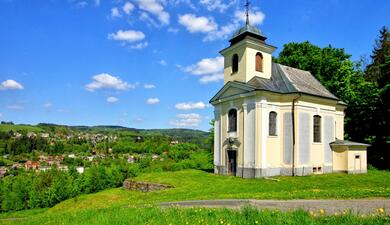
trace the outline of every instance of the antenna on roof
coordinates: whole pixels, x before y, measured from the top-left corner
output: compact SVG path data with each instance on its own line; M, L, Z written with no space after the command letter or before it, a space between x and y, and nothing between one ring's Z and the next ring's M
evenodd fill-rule
M246 25L249 25L249 8L250 4L249 0L246 0L246 2L244 6L245 6L246 10Z

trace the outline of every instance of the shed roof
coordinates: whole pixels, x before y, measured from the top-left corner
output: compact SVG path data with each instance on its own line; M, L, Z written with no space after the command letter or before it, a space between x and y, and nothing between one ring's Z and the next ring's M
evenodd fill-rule
M336 141L331 142L330 145L335 146L367 146L365 147L371 146L371 145L363 143L355 142L347 140L344 140L336 139Z

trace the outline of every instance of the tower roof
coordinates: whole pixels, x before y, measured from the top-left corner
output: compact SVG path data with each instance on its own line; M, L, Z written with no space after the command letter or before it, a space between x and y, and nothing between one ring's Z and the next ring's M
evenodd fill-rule
M248 36L258 39L261 41L265 41L267 39L257 27L247 24L244 25L244 26L237 30L229 41L230 41L231 45L232 45L238 42Z

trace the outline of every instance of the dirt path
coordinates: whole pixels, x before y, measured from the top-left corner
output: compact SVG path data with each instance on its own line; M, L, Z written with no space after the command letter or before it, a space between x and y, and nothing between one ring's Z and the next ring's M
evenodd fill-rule
M277 209L283 211L287 211L299 209L304 209L316 214L320 213L331 214L340 214L344 212L350 211L355 214L390 214L390 199L364 199L342 200L258 200L232 199L230 200L201 200L191 201L171 202L161 203L160 206L167 207L217 207L237 209L242 207L248 205L261 209Z

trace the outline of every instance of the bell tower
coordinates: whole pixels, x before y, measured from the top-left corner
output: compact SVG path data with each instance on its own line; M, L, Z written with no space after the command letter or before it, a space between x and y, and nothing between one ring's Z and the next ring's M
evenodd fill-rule
M251 79L256 76L261 78L270 79L272 70L272 53L275 51L276 47L269 45L265 42L266 38L256 26L251 26L249 22L249 2L247 1L245 5L246 9L246 24L235 33L229 41L230 42L230 46L220 51L224 58L224 85L229 81L238 81L247 83Z

